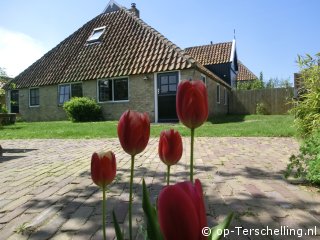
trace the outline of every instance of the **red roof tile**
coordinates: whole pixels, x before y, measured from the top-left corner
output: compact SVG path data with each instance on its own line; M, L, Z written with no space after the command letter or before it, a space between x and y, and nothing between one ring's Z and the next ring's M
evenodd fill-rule
M253 73L244 65L243 65L241 61L238 60L238 68L237 81L242 81L255 80L259 78Z
M200 71L206 71L192 58L162 35L125 9L113 12L99 15L87 23L55 47L15 78L15 83L17 88L22 88L88 80L111 77L171 70L186 69L196 66ZM102 36L99 43L87 44L87 40L94 29L102 26L106 26L106 30ZM220 80L217 76L210 74L216 79Z
M225 43L220 43L201 46L190 47L185 49L186 53L187 53L199 62L200 64L205 65L210 65L215 64L226 63L230 62L232 47L232 42L223 42Z

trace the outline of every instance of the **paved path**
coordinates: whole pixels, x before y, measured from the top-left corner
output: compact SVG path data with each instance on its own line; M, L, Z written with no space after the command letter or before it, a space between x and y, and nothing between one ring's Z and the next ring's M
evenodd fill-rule
M0 159L0 239L56 239L102 239L100 222L101 216L101 193L90 179L90 157L93 151L106 150L113 150L117 157L118 171L116 180L107 193L108 203L107 232L109 239L113 237L114 233L110 217L110 209L115 209L119 221L127 226L129 166L130 157L121 150L117 139L108 139L104 140L0 140L5 153ZM237 235L238 230L243 229L256 229L270 228L288 231L288 228L302 229L295 234L305 233L309 228L320 230L320 193L301 186L288 184L282 177L282 173L291 154L298 152L298 144L294 139L286 138L197 138L195 144L196 177L202 180L206 196L208 220L211 227L229 212L234 210L237 214L231 228L234 232L228 239L273 239L269 236L255 236L253 231L251 236ZM143 225L141 214L141 181L144 176L154 201L164 182L165 167L157 157L157 139L151 139L147 148L137 159L135 165L135 184L134 229L138 239L142 239L139 231ZM172 168L172 182L188 179L189 139L185 138L184 143L185 148L183 158L178 165ZM273 236L276 239L316 239L320 236L304 236L300 238L296 236Z

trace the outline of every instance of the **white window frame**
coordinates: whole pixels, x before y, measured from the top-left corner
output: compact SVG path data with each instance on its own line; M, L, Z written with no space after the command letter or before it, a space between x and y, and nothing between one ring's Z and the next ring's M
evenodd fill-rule
M40 105L40 91L39 87L31 87L33 88L29 88L29 107L39 107ZM39 104L37 105L31 105L31 90L35 90L33 89L38 89L39 100Z
M82 96L83 94L83 83L81 82L74 82L70 83L66 83L60 84L58 86L57 92L59 93L57 94L58 100L57 98L58 102L58 105L61 106L66 102L68 102L66 101L62 103L60 103L60 86L70 85L68 86L70 86L69 99L68 101L70 101L70 100L73 96L72 95L72 89L71 85L77 84L81 84L82 88Z
M130 91L129 76L121 76L123 77L108 78L98 79L97 82L97 102L100 103L114 103L129 102L130 96ZM125 78L127 79L128 91L128 99L126 100L114 100L114 80L120 79L124 79ZM102 101L100 101L100 97L99 84L100 81L109 81L107 80L112 80L112 100Z
M103 27L94 28L92 32L88 38L87 41L87 43L93 43L99 41L99 40L104 33L106 28L106 26L101 26ZM101 34L97 37L93 38L94 34L98 31L101 31L99 30L103 30Z
M216 101L219 105L221 101L221 88L220 84L217 84L216 89L216 95L217 93L216 97Z

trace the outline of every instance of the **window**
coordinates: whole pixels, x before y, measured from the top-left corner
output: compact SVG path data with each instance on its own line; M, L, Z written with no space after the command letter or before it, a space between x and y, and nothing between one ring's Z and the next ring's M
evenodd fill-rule
M98 41L104 32L106 27L105 26L103 27L95 28L89 37L87 41L88 42L90 43Z
M206 76L202 74L201 75L201 79L206 86Z
M128 78L119 78L117 79L109 79L99 80L98 82L99 102L114 101L127 101L128 99Z
M29 90L29 106L37 106L41 105L39 103L39 88L33 88Z
M81 97L83 96L82 89L82 83L76 83L74 84L67 84L59 85L59 97L58 101L61 106L64 102L71 100L70 99L70 98L75 97Z
M216 99L217 103L220 103L220 85L217 85L216 90Z
M228 93L226 88L224 88L224 104L227 105L228 103Z

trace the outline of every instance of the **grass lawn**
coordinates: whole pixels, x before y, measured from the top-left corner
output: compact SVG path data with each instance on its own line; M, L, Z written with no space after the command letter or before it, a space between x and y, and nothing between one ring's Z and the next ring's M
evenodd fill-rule
M226 116L215 118L213 122L208 122L196 130L196 136L218 137L227 136L243 136L290 137L295 135L295 130L293 127L293 116L287 115L230 115ZM30 123L24 122L19 122L14 125L9 126L5 126L0 129L0 139L7 139L58 138L84 138L88 139L93 138L100 138L117 137L117 121L116 121L81 123L74 123L67 121L56 121L52 122L34 122ZM163 129L173 128L179 130L182 136L189 136L190 130L181 124L151 124L151 137L158 137Z

